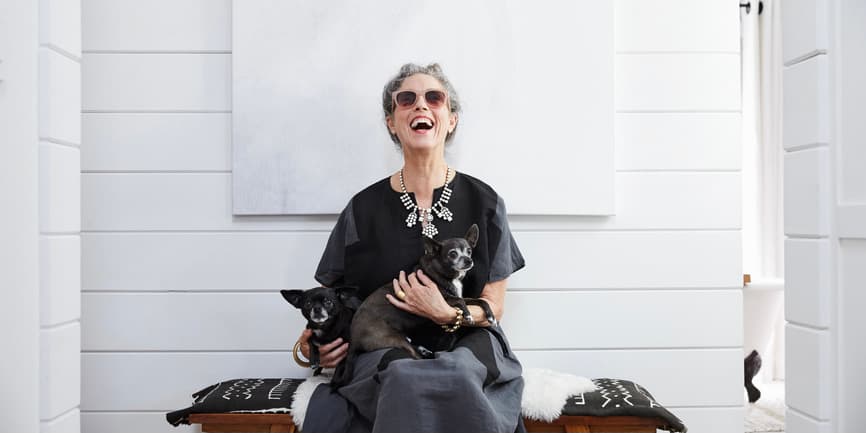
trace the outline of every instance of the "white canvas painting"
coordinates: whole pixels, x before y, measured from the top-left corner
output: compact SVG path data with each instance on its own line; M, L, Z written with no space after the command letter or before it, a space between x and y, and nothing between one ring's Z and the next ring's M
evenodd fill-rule
M382 88L404 63L439 63L461 97L463 106L457 135L445 154L450 166L488 182L505 198L511 214L611 215L614 209L614 1L374 1L316 1L238 0L233 3L233 206L235 214L338 214L354 193L400 168L401 158L385 130L381 102Z

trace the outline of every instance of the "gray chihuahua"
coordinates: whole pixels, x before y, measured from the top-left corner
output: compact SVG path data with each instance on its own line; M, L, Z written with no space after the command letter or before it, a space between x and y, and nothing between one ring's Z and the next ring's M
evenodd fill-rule
M393 292L393 285L389 282L370 294L356 311L351 325L349 351L346 359L338 365L331 383L335 388L347 384L352 377L355 359L359 354L389 347L403 349L412 357L416 359L432 356L432 352L426 348L410 343L409 334L431 323L429 319L409 313L393 306L387 299L385 295ZM415 270L420 269L435 283L448 304L463 311L464 321L473 321L466 305L476 305L481 307L490 323L495 324L496 320L487 302L482 299L466 299L462 297L462 279L474 264L471 257L472 249L477 243L479 232L478 226L473 223L464 237L450 238L440 242L422 235L425 252ZM434 350L449 349L455 339L453 335L442 332Z

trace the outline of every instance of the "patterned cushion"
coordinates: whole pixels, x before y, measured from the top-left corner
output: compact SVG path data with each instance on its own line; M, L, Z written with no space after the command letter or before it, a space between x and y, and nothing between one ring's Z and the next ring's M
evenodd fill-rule
M290 413L291 406L294 392L305 379L262 379L255 378L251 379L235 379L218 383L207 387L193 394L193 404L187 408L167 413L166 418L169 423L175 426L182 424L189 424L188 415L195 413Z
M674 432L685 432L686 428L682 421L656 401L645 388L633 382L621 379L600 378L592 380L599 389L593 392L575 395L568 398L562 412L563 415L580 416L628 416L657 417L663 419L668 424L665 429Z

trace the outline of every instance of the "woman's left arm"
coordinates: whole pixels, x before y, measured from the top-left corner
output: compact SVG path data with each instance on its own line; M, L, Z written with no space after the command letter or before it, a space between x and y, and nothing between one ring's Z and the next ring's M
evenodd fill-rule
M426 317L439 324L448 324L454 321L454 308L446 303L435 283L420 271L407 275L401 271L399 276L393 280L395 293L403 292L404 296L402 300L391 294L385 295L391 304L403 310L418 315ZM507 283L507 279L487 283L481 293L480 298L487 301L497 321L499 321L504 313L504 305ZM482 308L474 305L468 307L474 323L468 323L464 319L463 326L489 326Z

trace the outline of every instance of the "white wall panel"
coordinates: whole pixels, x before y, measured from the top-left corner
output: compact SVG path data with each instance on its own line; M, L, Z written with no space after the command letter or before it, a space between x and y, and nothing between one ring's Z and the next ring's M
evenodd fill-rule
M790 324L786 324L786 404L810 416L820 420L828 420L834 405L834 397L831 391L834 387L832 378L828 373L833 371L830 361L831 357L831 336L829 331L820 331Z
M639 350L620 349L608 350L570 350L554 351L532 350L515 350L524 368L547 368L591 378L612 377L630 379L646 387L661 404L668 406L738 405L742 403L742 389L726 386L732 381L742 381L742 349L705 349ZM675 371L676 375L659 375L658 371ZM699 382L702 387L694 387Z
M616 117L615 148L616 166L617 170L739 170L741 153L740 138L740 113L618 113Z
M785 431L791 433L831 433L832 431L830 421L819 421L804 414L789 409L785 413Z
M53 420L40 422L40 433L76 433L83 432L88 433L87 429L81 429L81 417L79 409L74 409Z
M164 411L149 412L135 411L133 412L86 412L81 414L81 432L87 433L197 433L201 431L199 425L182 425L175 427L167 423ZM192 400L191 396L188 401L172 410L188 406Z
M806 239L785 239L785 248L785 316L787 320L806 325L824 328L830 326L831 284L831 277L833 270L830 266L830 246L828 240Z
M305 288L314 285L313 275L328 235L328 231L314 232L261 232L239 233L217 232L189 233L87 233L82 235L82 287L86 290L245 290L250 289ZM509 287L513 289L683 288L714 287L732 288L741 286L740 236L738 231L604 232L573 232L539 231L515 233L516 240L528 262L528 266L510 278Z
M616 56L615 74L615 107L619 111L649 110L654 111L738 111L740 107L740 61L739 54L653 54L625 55L621 54Z
M129 0L83 0L83 19L87 24L83 30L83 48L88 51L231 51L231 0L151 0L144 2Z
M248 377L305 377L310 373L295 366L288 351L281 352L230 353L82 353L83 373L85 379L82 397L82 408L86 411L157 410L164 411L179 409L189 405L192 393L221 380ZM573 360L583 369L583 373L570 369L564 370L588 377L611 376L591 374L595 372L631 372L621 377L639 380L664 406L687 406L740 404L742 396L740 388L724 390L699 389L694 386L695 381L705 381L723 387L726 380L741 381L741 372L737 358L741 359L743 352L733 349L713 352L697 350L646 351L642 350L543 352L553 366L563 366ZM664 380L653 372L653 368L678 372L679 377L672 380ZM525 365L531 364L532 352L517 351L517 355ZM136 389L138 392L121 392L126 389Z
M863 313L866 301L866 239L843 239L840 243L839 254L838 317L839 338L838 349L839 375L841 379L838 385L838 407L839 431L852 431L862 428L866 415L863 410L864 395L864 384L866 384L866 348L862 343L866 341L866 318ZM866 220L861 220L861 226L866 225Z
M827 56L822 55L783 69L783 90L784 94L783 109L783 142L785 149L790 149L830 142L830 121L828 60Z
M784 168L785 172L784 181L784 231L786 235L826 236L829 232L829 199L830 185L828 151L826 147L786 153L784 157Z
M82 90L83 110L88 111L110 110L149 111L167 110L182 111L231 111L231 56L226 54L84 54L82 66L83 70Z
M40 333L40 419L45 420L50 420L79 405L81 384L80 369L81 328L77 322L55 328L43 329Z
M715 323L723 323L724 318L741 317L741 293L735 290L717 291L649 291L508 293L504 324L514 349L542 349L642 347L730 347L742 344L741 326L706 326ZM197 294L175 293L142 294L128 293L84 293L82 308L83 349L105 351L128 350L281 350L292 345L303 326L303 319L299 312L282 299L277 291L266 293L211 293ZM552 331L539 335L538 330L525 324L534 322L543 315ZM669 314L658 314L670 310L670 305L689 305ZM606 332L579 332L602 327ZM282 332L264 332L275 328ZM122 322L121 327L111 325Z
M845 205L837 206L836 217L836 226L839 238L866 238L866 224L862 224L866 219L866 204L860 205Z
M40 47L39 76L40 81L39 104L40 119L39 124L39 136L43 139L52 139L77 145L81 142L81 121L80 117L81 103L81 66L79 62L71 59L48 48Z
M826 52L828 45L828 0L786 0L780 3L781 9L783 52L782 59L786 64L804 56L818 52Z
M61 233L78 232L80 228L80 163L79 150L68 146L42 142L39 146L39 164L40 228L43 233Z
M150 410L168 411L188 407L192 401L191 394L219 381L247 377L304 377L309 375L309 369L302 369L295 364L290 353L291 346L287 346L285 352L228 353L82 353L82 377L83 381L81 407L83 411L102 410L118 411L127 410L143 411Z
M82 170L121 171L132 171L231 170L231 115L226 113L137 113L133 114L95 113L84 113L82 117L82 133L84 142L81 158Z
M742 345L742 296L739 290L701 291L638 291L509 293L503 326L507 331L513 346L517 349L552 349L573 347L604 348L669 347L673 348L698 347L730 347ZM526 326L542 318L550 331L541 333L536 327ZM686 308L672 308L672 306L689 306Z
M82 179L83 229L94 231L127 230L222 230L302 229L332 230L335 216L291 216L252 218L233 217L231 211L231 175L226 173L138 174L121 173L117 174L83 174ZM552 228L586 230L673 229L737 229L740 225L740 186L739 173L686 173L625 172L616 174L616 215L609 218L590 217L524 216L512 217L511 226L514 230L548 230Z
M67 54L80 58L81 54L81 2L64 0L39 0L40 27L39 43L63 50ZM80 89L80 82L75 87Z
M81 284L80 239L79 235L62 235L58 236L42 235L40 241L40 321L42 326L54 325L80 318L81 298L80 288Z
M744 409L741 405L737 407L724 407L694 408L684 407L674 408L668 407L673 413L681 419L688 428L690 433L728 433L739 432L743 429Z
M739 52L739 17L737 8L731 6L729 2L708 0L674 0L662 3L650 2L643 0L617 0L615 6L616 13L615 30L615 47L618 52L627 51L718 51Z

